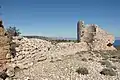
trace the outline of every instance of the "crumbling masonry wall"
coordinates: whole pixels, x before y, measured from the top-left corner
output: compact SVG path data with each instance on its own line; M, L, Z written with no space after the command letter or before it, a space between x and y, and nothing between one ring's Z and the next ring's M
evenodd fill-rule
M80 39L83 35L83 31L82 31L84 28L84 21L78 21L77 26L77 39L79 43L80 41Z
M8 54L9 56L10 53L10 42L8 37L6 36L5 35L5 31L2 20L0 20L0 72L4 71L7 67L6 64L9 60Z
M96 24L92 24L84 25L84 21L79 21L77 24L77 40L80 42L86 42L86 43L91 45L89 45L92 49L93 50L116 50L113 45L113 44L115 40L114 36L111 34L102 29L97 25Z

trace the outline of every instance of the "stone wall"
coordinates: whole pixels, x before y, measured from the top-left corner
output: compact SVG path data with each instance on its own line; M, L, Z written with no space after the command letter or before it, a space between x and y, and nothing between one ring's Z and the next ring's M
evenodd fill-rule
M88 24L90 25L85 25L84 26L88 26L87 27L83 27L83 26L83 24L82 26L80 25L76 27L79 27L77 32L78 36L77 34L77 38L80 42L84 42L88 43L88 46L90 46L90 49L95 50L116 50L113 45L113 44L115 40L114 36L111 34L100 28L98 25L94 24ZM80 22L82 23L82 21Z
M10 53L10 42L8 36L5 36L5 30L1 20L0 21L0 72L4 71L7 67L6 64L9 60L8 56Z
M83 35L82 33L83 37L82 35L80 41L81 39L81 43L83 41L84 42L91 43L92 42L94 37L96 33L96 26L92 24L90 26L83 29Z
M82 31L84 27L84 21L78 21L77 26L77 41L79 42L82 35L83 37L82 33L83 34L82 32L84 31Z

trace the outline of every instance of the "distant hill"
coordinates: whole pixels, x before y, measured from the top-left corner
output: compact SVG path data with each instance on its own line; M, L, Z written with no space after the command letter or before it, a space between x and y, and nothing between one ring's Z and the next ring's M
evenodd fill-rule
M22 36L25 37L30 38L34 38L46 40L52 40L52 38L51 37L39 36Z
M35 38L47 40L64 40L62 39L67 40L76 40L76 38L71 38L59 37L51 37L39 36L25 36L23 37L31 38Z
M119 40L120 40L120 37L117 37L114 39Z

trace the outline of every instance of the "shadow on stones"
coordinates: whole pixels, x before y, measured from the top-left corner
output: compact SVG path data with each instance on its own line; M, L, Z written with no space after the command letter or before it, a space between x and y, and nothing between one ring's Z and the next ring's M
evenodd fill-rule
M16 43L12 42L10 45L10 53L14 59L15 55L16 57L16 51L15 46L16 48Z
M112 43L108 43L107 46L110 47L114 45Z
M8 77L10 77L4 72L0 72L0 78L2 78L4 80Z

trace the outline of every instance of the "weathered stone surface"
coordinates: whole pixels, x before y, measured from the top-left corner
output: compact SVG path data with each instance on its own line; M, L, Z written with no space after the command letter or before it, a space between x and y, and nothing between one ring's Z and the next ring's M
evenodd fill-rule
M84 28L83 30L83 34L82 35L84 36L81 36L81 42L93 43L92 42L94 37L96 33L96 26L94 25L89 25L89 26Z
M14 60L12 58L12 62L16 64L16 65L22 69L27 68L33 66L33 64L38 63L36 62L51 61L51 57L53 57L54 62L55 61L59 59L61 59L62 55L70 55L80 51L88 51L89 49L89 48L86 42L76 43L72 42L68 43L70 42L66 43L59 43L55 45L54 45L50 42L44 40L38 39L29 39L22 37L24 38L19 41L16 36L13 41L14 42L19 43L17 44L21 44L17 47L16 46L16 50L17 52L15 57Z
M3 23L1 19L0 21L0 36L4 36L4 31L5 33L4 28L4 27L2 23Z
M78 31L79 35L78 33L79 37L78 35L79 38L77 39L81 42L85 42L89 44L88 45L90 48L90 50L116 50L112 44L114 43L115 39L113 35L100 28L98 25L94 24L88 25L84 25L85 24L82 25L81 25L79 30ZM82 27L83 25L85 26L87 27ZM82 24L82 20L81 23Z
M11 59L9 57L8 59L8 54L10 54L10 47L9 42L10 44L9 37L8 39L7 34L5 37L5 32L4 27L1 20L0 21L0 66L1 64L0 68L0 72L4 71L4 69L5 71L7 67L6 63Z
M77 41L79 42L81 38L81 36L83 36L84 23L84 21L78 21L77 26Z
M94 36L94 40L93 44L94 50L116 50L113 45L109 46L108 45L109 43L112 44L114 43L115 39L113 35L111 34L110 34L102 29L98 27L96 29L96 35Z
M81 42L77 43L71 42L61 43L63 42L59 43L55 44L55 45L48 41L43 40L39 39L32 38L32 39L25 38L23 37L20 41L19 38L15 37L14 38L13 42L15 42L20 45L19 46L15 48L17 52L15 57L14 60L12 59L15 64L22 69L27 68L33 66L34 63L40 62L48 60L51 61L51 56L52 58L52 60L55 61L62 57L62 56L71 55L77 52L84 51L88 51L92 49L93 50L115 50L115 48L113 47L108 47L107 44L107 40L105 39L108 39L110 35L106 34L105 31L103 31L98 27L95 25L91 25L90 27L86 28L84 28L84 34L82 38L81 37ZM115 38L111 39L110 40L111 44L112 42L114 39ZM101 31L104 35L103 37L100 33ZM89 37L89 38L89 40L84 38L88 38L86 37ZM88 31L92 32L90 33L86 32ZM103 42L103 44L100 43ZM89 36L91 36L90 38ZM100 37L101 35L101 39ZM103 38L104 37L106 38ZM96 41L97 40L99 41Z
M53 44L51 42L39 39L32 38L30 39L23 37L22 38L16 37L13 38L13 43L14 41L17 45L18 44L20 45L16 47L16 53L15 57L10 60L12 61L11 65L13 68L18 67L20 71L16 72L14 76L14 71L12 74L11 70L6 73L10 76L13 76L15 77L13 78L24 79L27 77L25 76L29 76L30 79L35 80L40 80L44 79L57 80L61 79L65 80L70 79L71 76L74 76L73 80L78 79L84 80L86 78L90 79L88 80L100 80L105 78L105 80L110 80L105 77L98 74L103 68L103 66L97 62L103 59L102 58L102 57L97 55L97 57L96 58L96 53L93 52L95 51L88 51L91 50L116 50L112 45L114 42L114 36L108 33L100 28L96 25L92 24L93 25L88 25L88 27L85 27L84 22L81 22L78 26L81 31L77 34L80 34L78 39L79 43L69 42L64 42ZM87 76L83 75L85 76L80 75L81 77L76 78L77 76L76 72L75 74L75 69L80 66L85 67L87 67L90 72ZM86 59L86 61L81 60L83 59ZM75 54L78 52L80 54ZM89 60L89 59L93 59L94 60ZM96 78L96 76L99 78L99 79ZM114 80L114 78L110 79L113 80Z
M13 77L15 74L14 68L13 67L9 67L6 72L6 73L9 77Z

